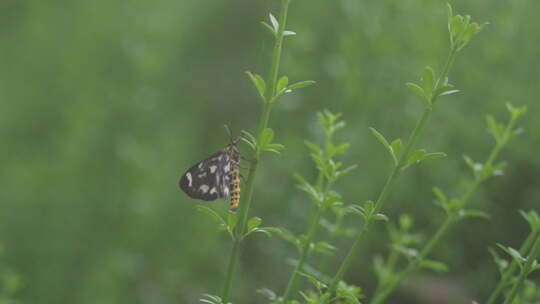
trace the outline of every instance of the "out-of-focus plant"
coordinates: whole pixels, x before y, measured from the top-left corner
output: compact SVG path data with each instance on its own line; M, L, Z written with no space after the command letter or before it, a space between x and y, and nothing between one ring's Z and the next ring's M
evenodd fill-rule
M324 131L324 144L320 146L306 140L306 146L310 149L312 159L318 172L316 180L312 183L308 181L303 177L295 173L295 177L299 184L299 188L306 193L310 200L314 204L315 209L309 221L309 226L306 233L300 236L295 236L291 233L283 230L282 236L287 240L293 243L299 251L300 257L292 273L281 301L285 303L295 295L297 291L299 282L302 278L306 276L304 267L310 254L314 252L330 255L335 251L335 247L329 243L323 241L315 242L315 237L321 224L321 219L324 213L329 209L339 209L344 213L352 206L347 206L343 204L341 195L332 189L335 182L355 168L357 166L351 166L343 168L343 163L335 159L346 152L350 147L349 143L342 143L336 144L334 138L335 133L345 126L345 122L340 120L341 114L334 114L329 111L324 111L318 114L319 122ZM309 277L312 280L316 279L323 284L321 278L317 278L311 273ZM307 294L303 294L304 298L311 299ZM316 303L311 300L307 303Z
M22 287L22 281L20 275L15 270L8 266L0 262L0 304L17 304L22 303L18 300L16 300L16 294ZM4 248L0 245L0 258L2 258Z
M377 199L374 203L369 200L364 206L364 210L369 211L363 213L364 220L363 225L357 234L354 242L338 269L330 286L330 291L334 292L345 274L350 268L353 259L357 257L357 253L366 234L373 222L378 218L374 215L379 214L392 190L399 175L408 168L423 161L430 159L444 157L444 153L439 152L431 153L423 149L415 150L418 139L425 128L434 108L440 97L459 92L448 81L448 74L457 55L470 41L472 37L482 29L481 25L470 22L470 17L463 17L459 15L454 15L450 6L448 6L448 26L450 39L449 53L441 73L436 77L433 69L429 66L425 68L422 74L422 84L407 83L407 87L417 95L422 103L424 110L422 115L412 132L409 139L404 145L400 139L389 142L380 132L371 127L372 133L384 146L388 151L393 161L394 167Z
M510 290L509 291L503 304L518 303L528 303L528 299L535 300L540 300L540 292L538 292L538 286L531 282L527 283L526 278L533 272L540 269L540 265L537 260L540 253L540 217L535 210L527 212L520 211L521 214L528 223L531 230L529 234L521 246L519 250L498 244L499 248L501 249L511 257L510 262L505 259L500 257L496 251L490 248L490 251L499 270L501 277L499 282L486 302L486 304L493 304L497 299L503 290ZM520 301L516 301L519 297ZM516 276L516 269L518 271Z
M511 138L519 134L521 129L515 127L517 119L527 111L526 107L516 108L507 102L507 108L510 114L509 121L505 124L498 123L491 115L487 116L488 131L495 138L495 144L487 159L484 163L475 162L469 157L465 155L465 162L472 172L473 180L464 194L457 198L448 198L439 187L433 189L436 204L443 209L446 217L432 237L419 249L404 244L409 238L406 233L397 234L398 237L391 238L392 242L391 250L386 263L376 263L375 270L379 280L377 289L370 303L375 304L381 304L406 277L420 269L428 269L439 272L444 272L449 269L444 263L428 259L428 256L436 245L441 242L443 237L453 225L464 219L475 217L488 218L487 214L482 211L466 208L472 195L476 192L481 184L491 177L502 175L502 170L507 166L506 162L498 162L497 159L502 148L506 146ZM407 264L401 271L395 271L395 262L399 257L403 257L407 260Z

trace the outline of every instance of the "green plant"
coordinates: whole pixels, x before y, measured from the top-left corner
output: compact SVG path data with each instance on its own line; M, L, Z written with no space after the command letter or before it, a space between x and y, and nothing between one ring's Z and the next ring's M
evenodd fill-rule
M321 147L309 141L305 142L311 153L311 157L315 165L318 172L316 180L312 184L303 177L295 173L295 177L299 184L299 188L306 193L310 200L314 205L315 210L310 219L306 234L298 237L289 232L282 230L282 235L284 239L293 243L299 251L300 257L292 273L281 301L285 303L296 293L300 281L305 271L304 267L311 252L319 252L325 254L331 254L335 249L330 243L321 241L315 242L315 237L320 226L322 216L329 208L342 210L343 214L352 207L343 204L341 195L337 192L333 191L332 187L338 179L344 176L357 166L350 166L342 169L343 164L335 159L346 152L351 146L347 143L342 143L336 144L334 140L334 136L336 132L344 127L345 123L340 118L342 114L334 114L326 110L318 114L318 121L324 132L324 142ZM305 293L303 298L310 298Z
M500 244L497 245L512 258L510 263L506 260L500 257L495 250L490 249L500 273L501 279L486 302L486 304L493 304L504 289L511 289L504 303L511 304L517 298L521 288L526 284L525 278L534 271L540 269L540 266L536 260L540 254L540 216L533 210L526 213L522 211L520 213L529 224L531 231L523 243L519 250L510 247L506 247ZM515 277L515 272L519 267L519 272L517 277ZM528 294L533 293L533 297L536 292L530 290ZM535 287L533 284L529 289Z
M406 144L399 139L390 142L375 129L371 128L373 135L381 142L391 155L394 167L387 180L375 203L367 202L364 208L371 211L365 214L363 225L357 234L354 242L338 269L330 286L330 291L334 292L345 274L349 269L365 236L376 217L374 215L379 214L392 190L399 175L412 165L428 159L444 157L445 153L428 153L425 149L414 150L419 137L425 128L434 108L440 97L458 92L448 81L448 74L457 55L483 27L476 23L471 23L469 16L454 15L449 4L448 7L448 27L450 39L449 55L440 74L436 79L434 70L429 66L424 69L422 76L422 85L407 82L407 87L417 95L423 104L424 110Z
M495 138L495 145L484 163L473 162L470 157L465 156L465 160L473 175L473 180L464 194L458 198L450 199L438 188L433 189L437 204L444 210L446 217L434 234L420 250L407 245L405 236L408 229L402 228L401 233L392 241L391 252L386 263L378 263L376 269L379 281L380 282L370 304L381 304L406 277L417 270L425 268L440 272L447 271L448 267L440 262L428 259L429 254L453 225L466 218L477 217L488 218L487 214L479 210L465 208L473 194L477 191L478 187L490 177L501 175L506 163L502 162L495 163L502 148L507 145L511 138L518 134L520 129L515 129L515 124L518 118L526 112L526 107L516 108L507 102L507 108L510 114L510 118L507 124L498 124L492 116L487 116L488 131ZM395 271L395 260L400 257L406 257L407 265L403 270Z
M312 85L314 81L303 81L290 84L287 76L279 76L279 69L283 43L285 36L295 36L295 32L285 30L290 0L281 0L281 9L278 18L269 13L270 23L262 22L272 35L274 39L274 45L269 73L266 80L260 75L250 72L246 72L253 84L262 102L262 109L256 137L244 130L242 140L253 149L253 154L249 161L250 165L241 200L239 215L229 214L226 220L213 210L202 206L198 208L218 220L221 229L226 230L229 234L233 243L221 297L206 295L212 300L228 303L233 277L238 259L239 251L242 241L250 234L254 232L262 232L267 234L278 229L269 227L263 228L259 227L262 221L259 217L247 218L252 201L255 179L260 159L263 152L269 152L280 153L284 146L274 142L274 131L268 127L272 110L275 105L282 96L297 89Z

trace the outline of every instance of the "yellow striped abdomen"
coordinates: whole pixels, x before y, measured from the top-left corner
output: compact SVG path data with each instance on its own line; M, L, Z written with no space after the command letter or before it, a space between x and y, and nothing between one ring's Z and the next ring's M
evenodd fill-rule
M235 213L237 210L239 206L240 198L240 184L239 171L238 167L234 167L231 173L231 181L230 185L231 199L230 212Z

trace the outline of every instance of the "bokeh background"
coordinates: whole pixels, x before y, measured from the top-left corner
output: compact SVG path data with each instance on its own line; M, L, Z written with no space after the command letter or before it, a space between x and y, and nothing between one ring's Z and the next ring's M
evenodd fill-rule
M229 139L222 125L228 123L236 133L243 129L255 132L261 107L244 71L266 74L273 41L259 22L278 9L278 0L239 1L164 0L146 1L75 1L1 0L0 5L0 276L3 298L25 303L196 303L202 293L220 293L230 248L229 240L210 218L194 209L199 202L190 199L176 186L180 175L195 162L222 148ZM440 70L448 49L445 1L368 1L350 0L318 1L292 0L288 28L299 34L286 40L281 70L293 81L312 79L318 84L285 97L275 109L270 124L287 150L280 156L266 155L259 171L251 214L262 217L265 225L284 227L298 234L303 231L312 206L294 186L293 171L312 178L314 171L303 140L318 141L322 135L316 124L316 112L326 108L344 114L347 125L338 140L351 142L352 148L343 161L360 167L336 185L349 203L376 198L391 167L390 158L367 130L371 125L390 138L406 138L422 109L403 83L417 80L425 64ZM501 155L509 164L504 176L489 181L474 197L472 205L492 214L491 221L467 220L451 231L432 256L451 265L449 274L418 273L397 291L391 303L443 303L456 299L483 299L497 281L497 271L486 248L498 242L518 247L529 229L516 210L538 208L540 143L538 112L540 8L539 1L455 1L451 1L455 11L490 24L459 56L449 78L463 93L442 99L419 145L433 151L446 151L447 159L426 162L402 176L384 211L393 218L404 212L416 217L415 229L428 234L444 217L432 204L431 187L438 186L451 195L461 194L468 172L462 160L463 153L482 161L494 143L485 130L484 115L489 113L506 120L505 101L530 107L521 124L525 131ZM255 290L264 286L281 292L292 269L286 260L297 256L292 247L278 238L256 236L246 243L234 285L234 303L265 303ZM387 252L387 232L381 224L369 237L346 280L363 287L368 296L376 284L371 265L374 254ZM216 202L209 205L225 214L228 204ZM341 255L351 242L344 239L339 244ZM353 218L348 225L359 225Z

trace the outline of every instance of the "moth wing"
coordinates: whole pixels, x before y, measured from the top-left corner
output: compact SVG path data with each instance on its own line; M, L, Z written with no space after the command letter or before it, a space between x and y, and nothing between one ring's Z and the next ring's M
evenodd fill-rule
M189 196L192 198L207 201L211 201L221 197L221 190L219 169L220 165L220 155L222 159L224 153L220 151L193 166L184 173L180 179L179 184L180 188Z
M230 173L231 167L230 158L227 153L223 153L222 157L218 158L219 164L218 168L219 168L217 176L217 183L218 187L219 197L227 200L230 195Z

